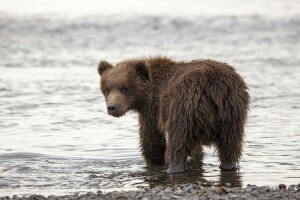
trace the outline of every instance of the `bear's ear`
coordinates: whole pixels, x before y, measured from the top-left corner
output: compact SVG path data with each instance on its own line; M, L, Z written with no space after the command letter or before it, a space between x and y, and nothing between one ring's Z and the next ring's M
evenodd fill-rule
M142 60L138 61L133 62L133 67L137 74L141 76L143 78L147 80L149 80L149 70L148 63L146 61Z
M98 65L98 72L100 76L104 73L103 72L113 67L111 64L106 61L100 61L100 63Z

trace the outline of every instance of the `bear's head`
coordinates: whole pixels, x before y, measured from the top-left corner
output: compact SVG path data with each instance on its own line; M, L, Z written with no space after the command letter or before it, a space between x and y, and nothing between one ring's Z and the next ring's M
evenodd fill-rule
M108 114L115 117L119 117L125 114L128 110L140 111L145 108L149 99L149 77L148 64L143 60L128 60L117 64L116 67L105 61L101 61L98 66L98 72L101 77L100 85L101 91L104 96L106 101L107 109Z

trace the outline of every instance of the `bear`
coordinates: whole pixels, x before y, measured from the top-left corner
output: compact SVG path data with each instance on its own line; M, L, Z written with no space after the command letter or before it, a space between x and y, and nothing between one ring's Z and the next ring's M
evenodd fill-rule
M221 169L230 170L237 169L243 151L244 135L244 129L250 102L249 90L243 79L231 65L208 59L198 59L190 61L176 61L168 57L157 56L132 59L128 59L118 63L114 66L106 61L101 61L98 65L98 72L100 76L100 89L105 98L108 114L114 117L120 117L130 110L139 114L139 131L141 152L147 166L168 164L167 173L179 173L187 170L187 156L203 156L203 146L211 146L216 147Z

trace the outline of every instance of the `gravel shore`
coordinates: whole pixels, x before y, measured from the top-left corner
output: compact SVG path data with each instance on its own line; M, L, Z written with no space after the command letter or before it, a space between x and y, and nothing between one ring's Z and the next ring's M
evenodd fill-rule
M143 188L137 191L115 191L106 193L102 193L102 191L99 191L96 193L89 192L84 194L80 194L57 196L52 195L47 197L40 195L33 195L26 197L15 196L11 197L0 197L0 200L108 200L112 199L123 200L129 199L140 200L171 200L182 199L191 200L202 199L213 200L242 199L246 200L251 199L291 199L300 200L300 184L296 185L292 185L288 187L286 185L282 184L275 188L270 187L266 186L259 187L255 185L248 185L244 188L236 187L232 188L228 187L220 186L203 187L200 183L195 183L193 184L180 184L173 187L168 187L158 186L154 188Z

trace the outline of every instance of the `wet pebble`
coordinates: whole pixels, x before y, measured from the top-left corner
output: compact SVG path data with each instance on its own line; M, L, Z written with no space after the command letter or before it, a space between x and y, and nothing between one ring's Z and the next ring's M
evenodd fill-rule
M228 192L225 187L221 186L219 187L217 187L216 190L217 193L220 194L226 193L227 195Z
M178 189L173 193L176 195L183 196L186 192L180 189Z
M284 189L285 190L287 188L285 184L279 184L279 189Z
M173 192L169 189L164 189L166 190L163 190L159 193L162 195L167 195Z
M39 195L33 195L26 197L19 197L15 195L11 197L0 197L0 200L111 200L125 200L129 199L138 200L175 200L180 199L184 200L203 199L299 199L299 194L298 185L293 185L286 189L282 186L276 188L264 187L259 187L255 185L249 185L245 188L240 188L236 187L232 188L226 188L223 186L219 186L203 187L198 184L182 184L172 187L168 187L158 186L154 188L143 188L138 191L116 191L105 193L101 191L95 192L97 193L90 192L83 194L75 193L74 195L56 196L53 195L46 198L46 197Z

